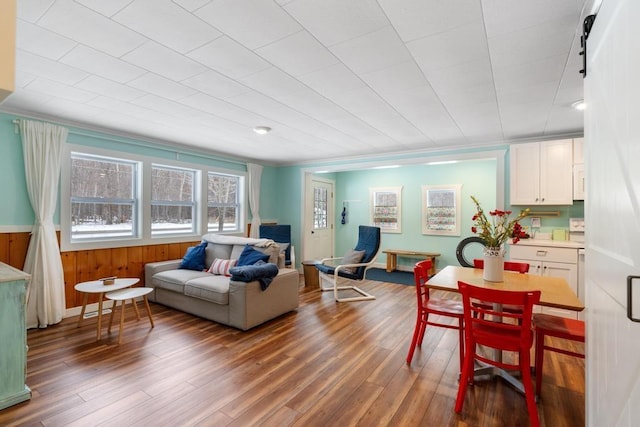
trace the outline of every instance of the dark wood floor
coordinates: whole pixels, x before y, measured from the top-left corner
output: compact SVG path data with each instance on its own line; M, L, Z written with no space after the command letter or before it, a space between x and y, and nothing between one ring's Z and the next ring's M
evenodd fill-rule
M0 411L0 426L312 426L386 425L410 426L527 426L528 420L524 398L499 379L478 383L469 390L462 415L453 412L458 376L457 331L440 328L430 328L410 367L404 361L415 322L414 287L368 281L363 286L377 296L377 300L352 303L335 303L332 294L302 288L298 310L245 333L158 305L152 305L156 326L152 331L145 317L137 323L130 306L122 344L117 346L117 328L99 342L95 342L95 321L86 321L81 328L76 328L76 318L68 318L56 326L28 332L28 384L33 392L32 400ZM584 360L548 352L545 367L543 396L538 406L542 426L584 426Z

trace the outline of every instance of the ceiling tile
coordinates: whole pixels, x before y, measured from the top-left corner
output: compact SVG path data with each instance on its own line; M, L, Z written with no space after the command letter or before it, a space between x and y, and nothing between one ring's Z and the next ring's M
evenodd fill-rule
M219 37L221 33L195 16L191 14L170 0L137 0L113 16L114 20L157 42L182 53L186 53Z
M209 3L210 3L211 0L173 0L173 2L179 5L187 10L192 12L197 9Z
M60 62L77 68L96 75L122 83L125 83L145 73L146 71L119 59L82 45L78 45L62 58L61 57Z
M69 85L73 85L90 75L86 72L78 69L72 66L67 65L17 49L16 52L16 66L17 74L24 72L56 81Z
M298 0L285 5L284 8L316 38L326 46L331 46L366 34L378 30L390 24L376 0L326 0L322 1L310 0Z
M213 69L230 78L240 78L261 71L272 66L255 53L229 38L225 36L217 39L189 53L189 57Z
M98 96L94 93L75 88L55 81L42 78L37 78L26 86L26 89L47 95L81 103L85 103Z
M371 87L383 96L395 93L416 87L421 87L427 85L428 83L423 72L413 60L401 63L376 71L361 74L361 78Z
M59 35L43 28L18 18L16 33L16 48L54 60L58 59L75 47L77 43L65 37Z
M122 57L123 60L140 67L173 80L178 81L192 77L207 70L205 66L153 41L149 41L130 52Z
M124 101L129 101L144 96L146 92L121 84L115 82L98 76L92 75L74 85L77 88L92 92L98 94L106 94L106 96L112 97Z
M520 64L493 69L496 88L499 91L507 91L524 85L529 87L546 82L558 82L562 76L567 57L566 55L555 55L557 56L548 57L532 63Z
M344 92L354 90L365 86L365 83L354 73L342 64L336 64L336 65L302 76L299 79L320 93L331 99L333 95L339 95Z
M196 93L196 91L173 81L152 73L147 73L140 77L127 83L128 85L171 100L179 100Z
M215 71L211 70L181 81L182 84L215 97L223 99L232 96L247 92L251 90L247 86L229 78Z
M38 21L38 25L78 42L96 49L110 55L118 57L143 43L145 39L139 34L71 0L58 0L52 4L43 17Z
M301 26L280 7L271 1L255 0L218 0L208 4L197 10L195 14L246 47L253 50L271 43L301 30Z
M28 22L35 23L41 18L54 2L56 0L28 0L28 3L23 0L17 2L17 17Z
M243 124L250 129L269 120L265 117L238 106L201 93L198 93L181 100L182 103L191 107L231 121L236 123Z
M308 89L308 87L299 81L279 69L274 67L269 68L240 79L240 81L249 87L262 93L270 96L276 99L287 96L290 94Z
M103 15L110 17L134 1L135 0L111 0L107 1L101 0L73 0Z
M459 28L431 36L418 39L407 44L410 51L422 69L426 71L450 67L475 60L487 57L488 53L487 41L482 21L476 21ZM472 72L471 68L468 72Z
M277 41L256 50L255 52L274 65L293 76L298 76L312 72L339 63L338 59L325 47L306 31L300 31L296 33Z
M411 55L404 44L398 37L392 26L388 26L381 29L342 43L337 44L331 47L331 51L346 65L352 70L357 73L366 73L383 69L408 61L412 59Z
M453 0L441 1L407 0L403 1L393 0L379 0L379 2L403 41L407 42L420 38L452 30L482 19L481 0Z

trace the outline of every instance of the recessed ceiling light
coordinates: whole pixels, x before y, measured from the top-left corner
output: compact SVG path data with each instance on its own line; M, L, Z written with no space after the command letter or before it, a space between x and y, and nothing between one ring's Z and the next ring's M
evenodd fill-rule
M583 101L585 100L579 100L575 102L570 105L575 109L582 111L586 109L586 103Z
M371 168L374 169L386 169L397 168L401 166L399 165L380 165L382 166L378 166Z
M252 130L258 134L263 135L269 133L271 130L271 128L266 126L257 126Z

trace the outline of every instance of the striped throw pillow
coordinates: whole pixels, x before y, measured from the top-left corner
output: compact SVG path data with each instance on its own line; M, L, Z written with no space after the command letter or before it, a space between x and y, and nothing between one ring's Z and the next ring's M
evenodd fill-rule
M230 276L229 270L236 265L237 259L232 259L228 260L215 258L213 262L208 270L209 273L216 275L221 275Z

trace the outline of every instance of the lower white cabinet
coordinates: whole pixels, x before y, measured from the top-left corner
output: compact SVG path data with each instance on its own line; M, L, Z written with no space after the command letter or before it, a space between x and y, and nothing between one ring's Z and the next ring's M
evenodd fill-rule
M510 246L510 260L512 261L528 263L530 265L529 274L534 274L543 276L560 277L565 279L573 291L578 295L578 249L538 246L528 246L517 244ZM550 307L542 307L538 306L535 311L564 317L577 318L577 313L573 311Z

